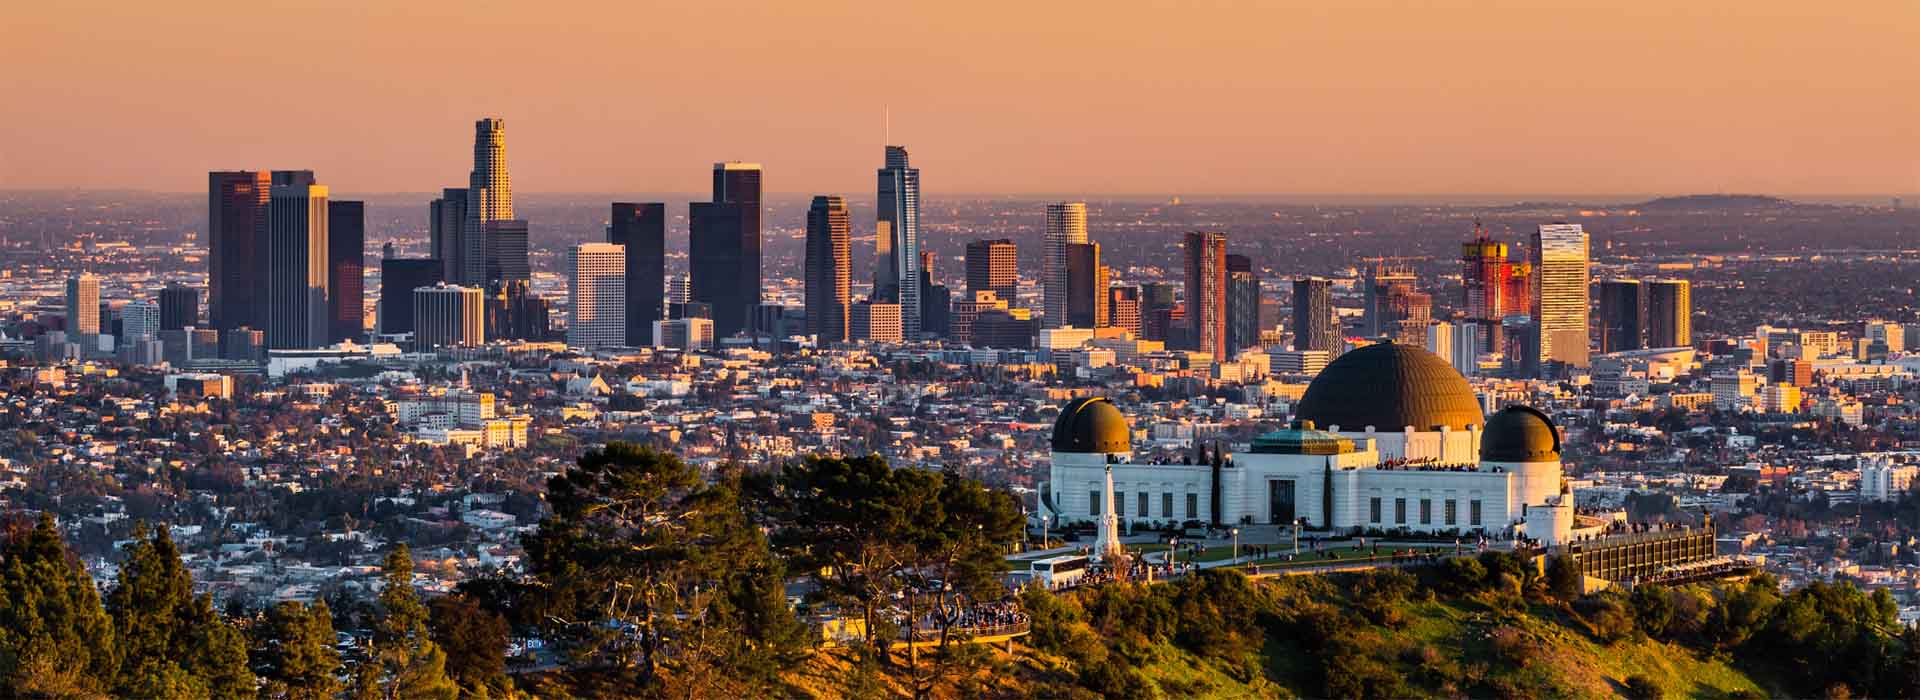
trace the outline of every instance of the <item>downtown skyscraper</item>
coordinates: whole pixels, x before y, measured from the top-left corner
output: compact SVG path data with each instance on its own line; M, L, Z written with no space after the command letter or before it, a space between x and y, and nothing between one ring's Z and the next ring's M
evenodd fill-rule
M567 331L567 343L569 347L589 349L627 345L627 273L624 246L610 243L582 243L570 247L568 259L571 318Z
M1064 325L1080 328L1098 328L1106 326L1109 320L1107 289L1110 285L1110 271L1101 262L1100 247L1098 243L1068 244L1067 288L1067 321Z
M993 291L1000 300L1015 303L1018 291L1019 276L1016 244L1011 239L974 240L967 245L965 255L966 281L966 298L971 299L979 291Z
M876 252L882 253L876 259L875 297L896 302L901 305L902 333L907 339L917 338L921 330L920 277L920 175L918 169L910 167L907 149L899 146L885 146L884 167L878 170Z
M1189 343L1194 350L1210 353L1218 360L1227 358L1227 270L1226 237L1221 232L1187 232L1184 243L1186 282L1186 317Z
M1243 255L1231 254L1226 256L1227 282L1227 295L1225 319L1226 333L1225 349L1228 357L1237 356L1241 351L1260 346L1260 307L1262 298L1260 281L1253 268L1251 259Z
M1087 243L1087 216L1085 202L1064 202L1046 205L1043 267L1042 271L1044 326L1050 329L1067 325L1068 293L1067 267L1068 263L1068 245Z
M850 214L844 198L837 196L814 196L811 202L806 219L804 274L805 281L804 300L807 333L816 336L816 341L822 344L847 341L849 330L851 256L850 247Z
M666 216L664 203L613 203L607 233L607 242L625 247L626 284L626 345L640 347L654 344L653 323L664 319L665 297L665 257Z
M350 339L360 340L365 331L364 258L365 228L364 202L359 201L333 200L328 202L328 235L327 258L328 297L327 314L329 326L328 341L332 343Z
M66 316L66 331L70 340L78 342L82 337L100 335L103 331L101 318L102 314L100 300L100 277L91 273L82 273L66 280L65 308Z
M710 304L715 336L727 337L747 329L752 307L760 303L762 290L761 265L762 167L755 163L723 162L713 166L712 202L691 202L689 256L691 301Z
M262 264L267 255L266 236L271 182L269 173L262 171L218 171L209 173L208 231L209 247L208 312L211 326L218 331L244 326L259 328L265 326L266 265Z
M487 281L489 267L499 267L489 255L491 248L489 226L495 222L513 220L514 214L511 180L508 170L503 119L485 118L475 122L475 136L473 150L473 164L465 194L466 202L460 213L463 218L458 244L459 272L455 283L479 286ZM449 189L444 194L451 195L456 191Z
M265 342L271 349L302 349L326 345L331 328L327 312L329 296L329 221L328 188L318 183L312 171L274 171L271 175L271 184L267 232L267 282Z
M1580 224L1554 223L1539 226L1533 237L1532 253L1537 283L1533 315L1541 363L1558 362L1575 367L1588 366L1590 341L1589 320L1590 296L1589 237Z

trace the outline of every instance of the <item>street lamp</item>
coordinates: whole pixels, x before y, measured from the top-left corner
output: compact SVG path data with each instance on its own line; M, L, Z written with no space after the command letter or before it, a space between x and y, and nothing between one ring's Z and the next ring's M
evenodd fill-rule
M1233 560L1236 564L1238 561L1238 537L1239 531L1237 527L1230 528L1230 534L1233 539Z
M1292 523L1293 527L1293 555L1297 560L1300 554L1299 538L1301 527L1301 518L1295 518Z

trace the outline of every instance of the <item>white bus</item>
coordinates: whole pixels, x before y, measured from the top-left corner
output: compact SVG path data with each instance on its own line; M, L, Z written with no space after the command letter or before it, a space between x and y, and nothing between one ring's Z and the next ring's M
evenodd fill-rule
M1032 579L1051 589L1057 589L1074 585L1087 574L1090 562L1088 557L1077 555L1066 555L1032 561L1030 570Z

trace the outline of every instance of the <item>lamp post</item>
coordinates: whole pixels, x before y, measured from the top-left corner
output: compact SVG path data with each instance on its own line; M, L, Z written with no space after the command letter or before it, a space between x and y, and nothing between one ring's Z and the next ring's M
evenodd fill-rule
M1295 518L1292 523L1293 527L1292 531L1293 539L1293 555L1296 559L1300 556L1299 538L1301 527L1301 519Z
M1179 538L1176 536L1169 539L1168 561L1169 573L1170 577L1177 568L1179 548Z
M1239 531L1237 527L1230 528L1230 534L1233 539L1233 547L1232 551L1233 555L1233 562L1238 564L1238 537Z

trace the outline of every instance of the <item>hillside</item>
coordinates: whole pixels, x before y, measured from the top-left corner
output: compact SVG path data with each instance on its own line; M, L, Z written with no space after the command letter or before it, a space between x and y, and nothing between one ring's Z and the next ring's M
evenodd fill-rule
M1863 635L1885 634L1874 601L1850 587L1822 587L1779 596L1771 579L1580 598L1555 596L1546 578L1514 570L1496 558L1488 568L1470 564L1411 575L1395 572L1253 581L1227 571L1162 586L1115 585L1058 596L1030 591L1022 601L1034 615L1035 632L1012 649L973 647L974 658L940 668L923 652L918 675L870 662L861 673L848 653L820 655L789 677L795 695L818 698L912 695L913 676L936 697L1133 698L1309 698L1485 697L1498 698L1691 698L1796 697L1844 692L1901 698L1916 667L1911 652L1844 669L1821 661L1848 653Z

